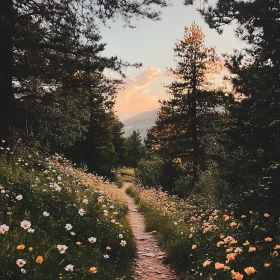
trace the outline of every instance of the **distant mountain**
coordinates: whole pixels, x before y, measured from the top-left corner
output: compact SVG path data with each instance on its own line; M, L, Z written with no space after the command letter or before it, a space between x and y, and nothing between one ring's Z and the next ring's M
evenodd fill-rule
M124 126L125 136L130 136L134 129L135 130L139 130L140 134L143 140L145 138L147 130L148 129L153 126L158 113L159 109L155 109L157 110L143 112L136 115L121 122L125 125Z

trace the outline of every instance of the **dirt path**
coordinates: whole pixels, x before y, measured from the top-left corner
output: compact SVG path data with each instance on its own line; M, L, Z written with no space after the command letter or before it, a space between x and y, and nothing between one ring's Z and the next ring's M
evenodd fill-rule
M177 279L174 272L166 265L162 264L161 260L164 258L164 252L160 250L157 242L152 233L146 233L145 231L144 218L142 214L137 211L137 207L134 202L134 199L127 195L124 191L133 184L125 182L123 188L121 189L124 193L128 204L129 209L129 213L128 218L134 235L136 240L137 253L135 270L134 277L135 280L175 280Z

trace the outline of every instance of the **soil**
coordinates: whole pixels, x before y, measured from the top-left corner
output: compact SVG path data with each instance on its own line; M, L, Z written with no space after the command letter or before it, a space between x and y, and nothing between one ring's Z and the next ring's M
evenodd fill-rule
M145 232L144 216L140 213L138 211L136 204L134 203L134 199L127 195L124 191L133 184L125 182L123 188L121 189L124 193L128 205L129 211L128 217L136 242L137 253L135 261L134 280L176 280L177 278L175 273L171 270L169 266L161 263L165 256L165 254L160 248L157 241L154 236L154 232Z

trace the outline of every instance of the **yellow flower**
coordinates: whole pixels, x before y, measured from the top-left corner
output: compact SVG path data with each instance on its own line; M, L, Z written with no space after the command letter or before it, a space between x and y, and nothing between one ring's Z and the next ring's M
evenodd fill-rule
M97 272L97 268L95 267L90 267L89 272L93 274L96 274Z
M36 259L36 263L41 264L42 264L43 261L43 257L42 256L38 256Z
M249 275L254 273L257 271L253 268L255 267L248 267L243 270L247 273L245 274Z
M271 263L265 263L264 266L265 267L267 268L271 266Z
M264 215L265 219L266 218L270 217L270 214L266 213Z
M268 237L264 239L266 242L271 242L273 239L270 237Z
M80 246L82 243L78 241L77 243L76 241L76 245Z
M197 247L197 245L192 245L192 250L196 249Z
M19 250L23 250L25 247L25 245L21 244L22 245L18 245L17 248Z

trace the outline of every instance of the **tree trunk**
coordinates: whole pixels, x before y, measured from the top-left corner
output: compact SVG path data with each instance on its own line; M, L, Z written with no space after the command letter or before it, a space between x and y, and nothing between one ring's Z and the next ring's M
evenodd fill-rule
M0 141L5 140L6 145L11 145L11 118L12 114L13 94L12 82L13 58L13 41L12 34L13 28L12 24L13 20L13 4L12 0L0 0L0 44L1 48L0 53Z
M197 125L197 109L196 98L197 84L196 69L194 65L193 74L193 81L191 103L191 127L193 138L193 180L192 184L194 188L195 186L199 179L198 168L198 158L199 154L198 150L199 150L198 144Z

